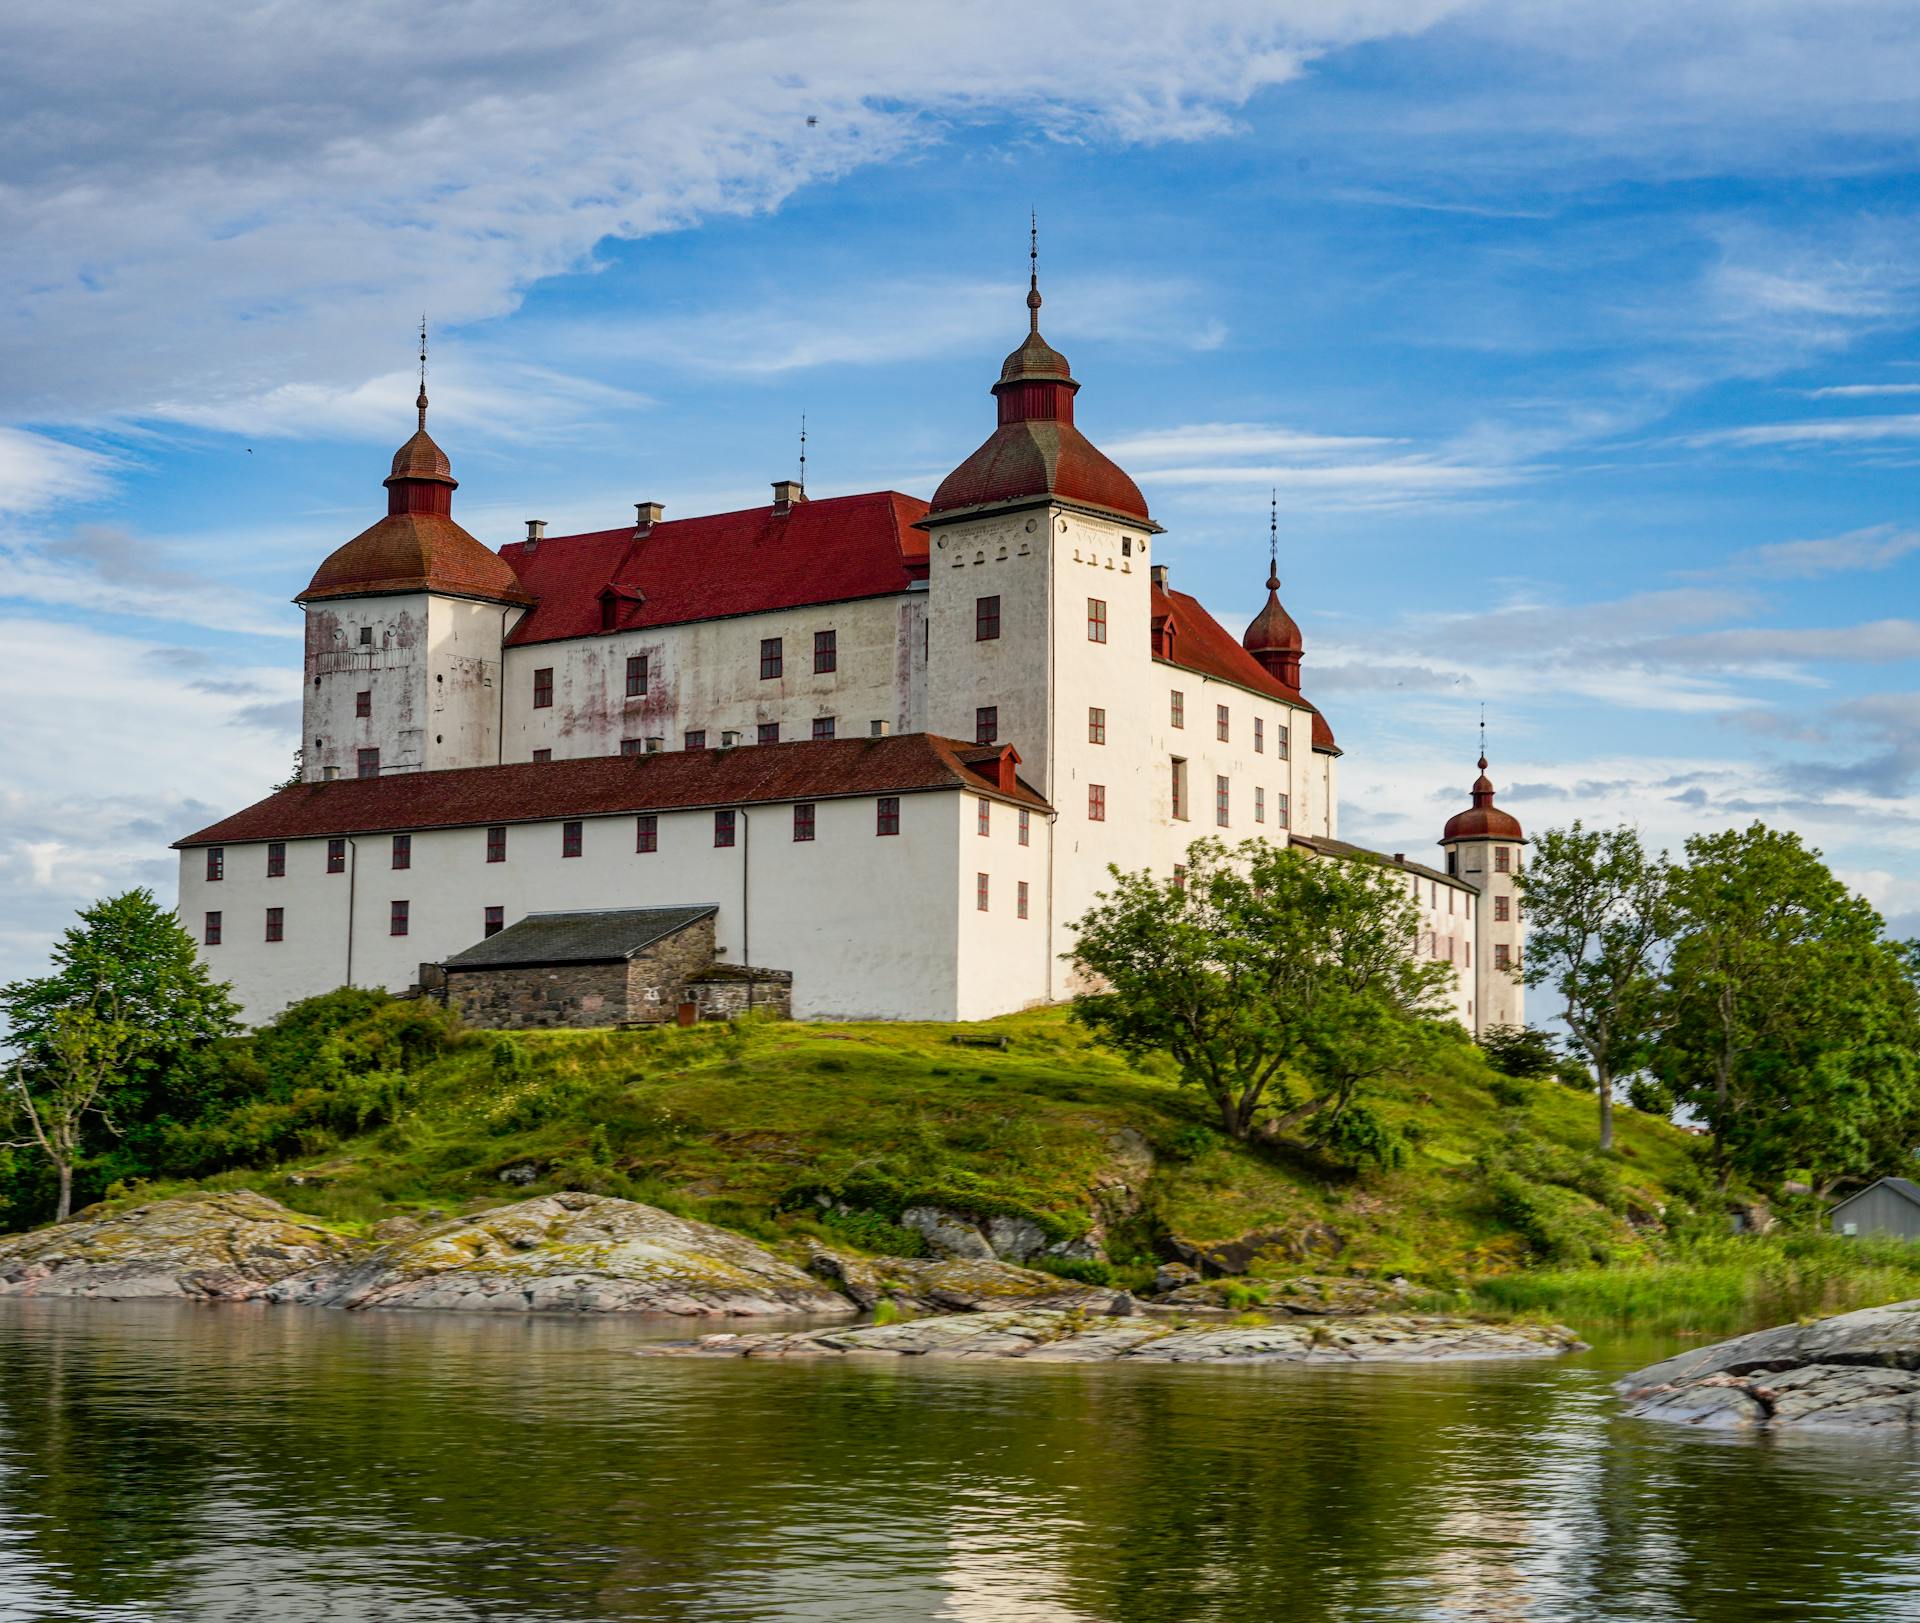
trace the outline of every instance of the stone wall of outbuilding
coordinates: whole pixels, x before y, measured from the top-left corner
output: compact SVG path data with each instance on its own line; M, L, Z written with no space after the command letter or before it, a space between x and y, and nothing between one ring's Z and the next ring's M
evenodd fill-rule
M627 960L606 963L452 969L447 972L447 1005L469 1025L489 1029L582 1028L671 1021L687 995L687 980L711 966L715 953L714 920L710 915L681 929Z

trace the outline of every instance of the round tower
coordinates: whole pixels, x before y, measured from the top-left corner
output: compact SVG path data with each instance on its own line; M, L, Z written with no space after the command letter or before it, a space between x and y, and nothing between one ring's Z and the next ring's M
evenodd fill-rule
M1479 892L1475 901L1474 1026L1475 1035L1493 1025L1524 1025L1524 992L1519 976L1524 929L1515 878L1521 871L1525 837L1519 820L1495 804L1495 786L1487 774L1488 762L1483 750L1477 764L1480 774L1471 788L1471 806L1448 819L1439 843L1446 852L1446 870L1474 887Z

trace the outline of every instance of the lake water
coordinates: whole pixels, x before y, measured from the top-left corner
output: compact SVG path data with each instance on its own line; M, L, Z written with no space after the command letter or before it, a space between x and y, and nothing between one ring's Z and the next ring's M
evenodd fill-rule
M631 1356L643 1328L629 1321L518 1321L227 1307L0 1302L0 1620L461 1623L471 1620L990 1620L994 1623L1169 1623L1173 1620L1658 1620L1662 1623L1920 1619L1920 1451L1903 1443L1714 1436L1621 1419L1606 1384L1613 1375L1672 1349L1671 1341L1615 1342L1574 1361L1398 1370L1224 1370L904 1363L684 1363Z

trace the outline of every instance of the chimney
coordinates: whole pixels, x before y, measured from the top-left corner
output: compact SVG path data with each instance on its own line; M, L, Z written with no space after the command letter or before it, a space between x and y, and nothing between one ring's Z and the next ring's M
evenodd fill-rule
M773 511L776 516L785 516L797 505L808 500L803 487L798 480L784 479L772 482L773 498Z
M536 547L539 541L544 538L546 527L546 520L530 519L525 521L527 528L526 543L529 549Z
M664 747L664 739L660 737L646 737L644 741L644 754L660 753Z
M662 519L664 508L660 502L636 502L636 539L646 536L654 525Z
M1155 589L1164 591L1168 588L1168 566L1160 564L1150 566L1151 585Z
M1406 858L1404 853L1394 853L1392 859L1395 864L1400 865L1405 865Z
M890 724L886 721L877 719L870 722L870 736L877 738L888 736L890 729Z

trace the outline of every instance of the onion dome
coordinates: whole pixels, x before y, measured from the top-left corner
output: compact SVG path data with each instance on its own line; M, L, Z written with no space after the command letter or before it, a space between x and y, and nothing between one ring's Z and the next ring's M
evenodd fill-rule
M389 514L327 557L296 601L425 591L451 596L507 603L530 603L510 565L450 518L451 493L457 486L447 457L426 431L427 396L423 384L415 404L420 418L417 432L396 452L387 480Z
M1046 341L1037 327L1041 302L1036 273L1029 280L1030 332L1006 359L992 391L998 401L998 425L989 439L942 481L929 507L930 516L994 507L1031 499L1049 497L1121 516L1155 529L1140 491L1128 475L1087 440L1073 422L1074 398L1081 385L1072 377L1066 358Z
M1292 687L1299 688L1303 645L1300 627L1279 601L1277 570L1271 570L1267 582L1268 597L1265 605L1246 630L1242 642L1245 650L1273 676Z
M1456 840L1490 838L1526 843L1521 824L1510 814L1494 805L1495 787L1486 773L1489 763L1483 753L1477 763L1481 773L1471 788L1472 807L1449 818L1443 831L1442 843Z

